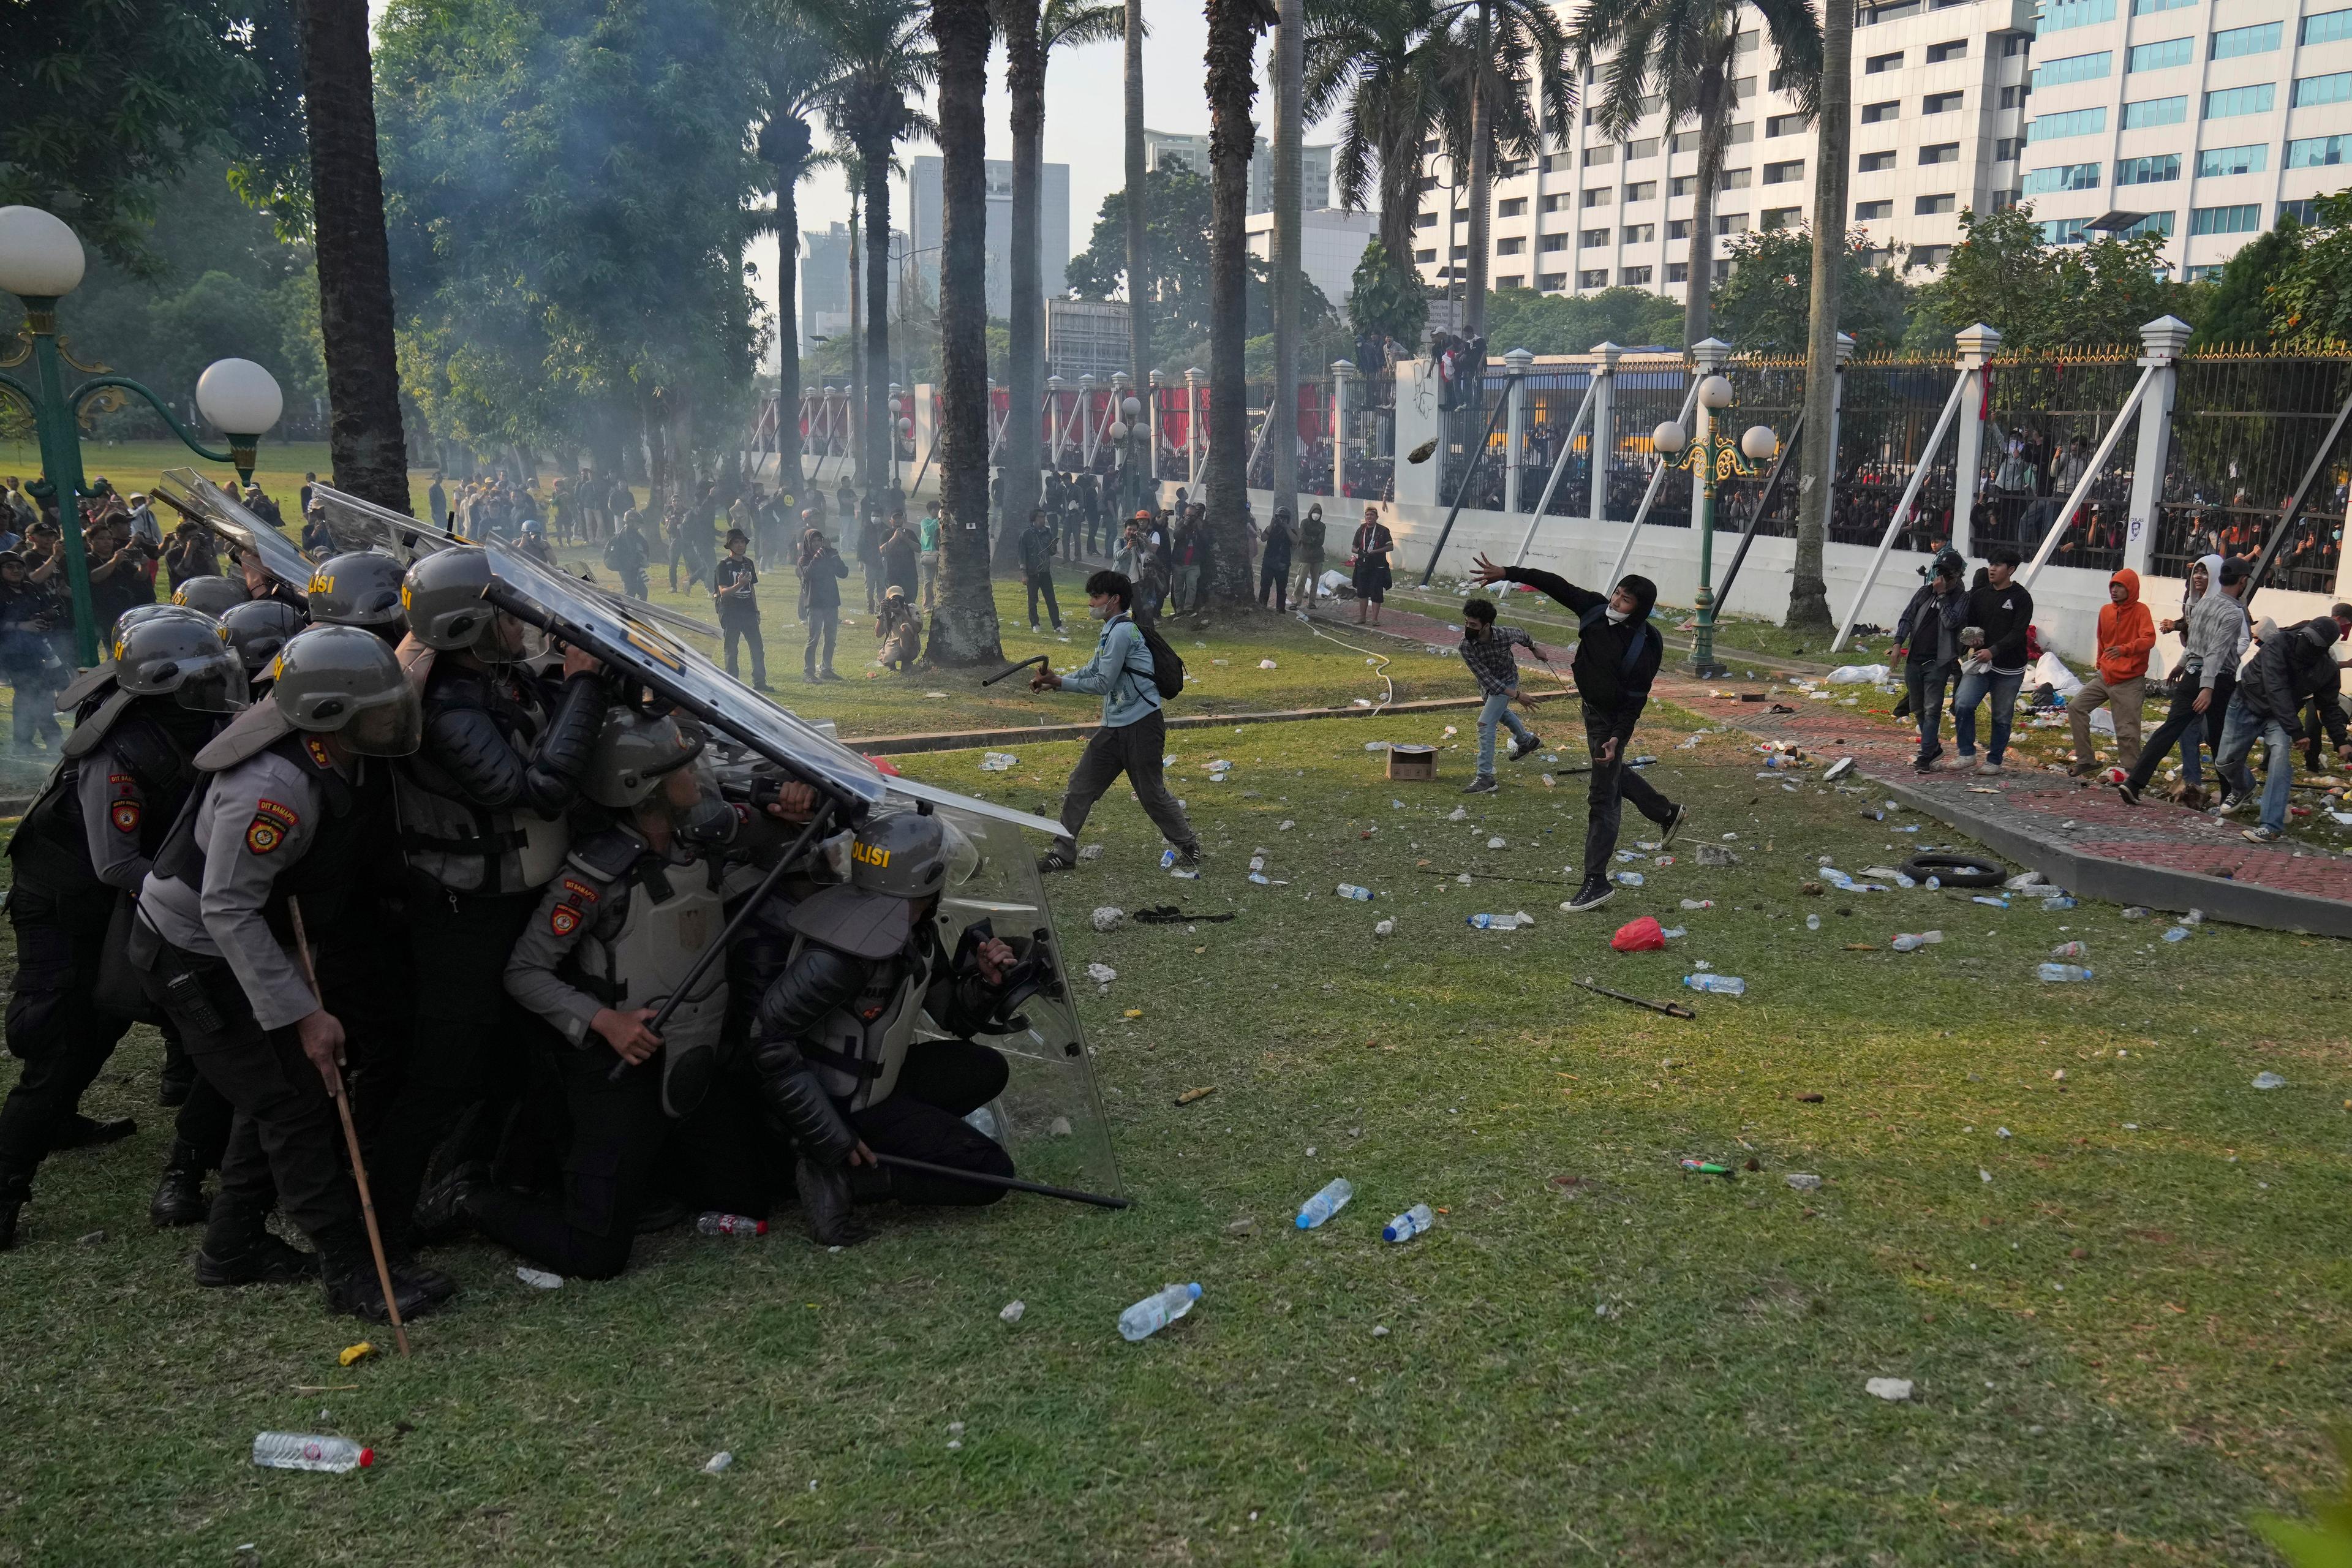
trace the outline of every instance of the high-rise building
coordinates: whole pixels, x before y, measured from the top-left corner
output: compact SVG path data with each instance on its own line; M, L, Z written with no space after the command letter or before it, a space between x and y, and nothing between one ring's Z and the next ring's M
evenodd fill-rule
M1311 206L1301 214L1300 268L1336 311L1345 312L1356 267L1378 232L1379 215ZM1274 216L1270 211L1249 215L1245 227L1246 243L1251 256L1271 260Z
M808 353L818 339L837 336L849 331L849 273L851 262L847 225L835 222L827 231L803 231L803 250L799 261L797 286L800 308L800 350ZM899 299L899 276L895 268L889 279L888 300L890 310L897 311ZM908 244L906 234L893 232L892 253L903 255ZM861 268L858 284L862 291L866 279Z
M1156 170L1164 164L1181 166L1206 178L1210 173L1210 136L1203 134L1165 132L1146 129L1146 169ZM1328 205L1330 198L1332 148L1328 144L1301 146L1302 208L1312 211ZM1257 139L1249 165L1247 211L1253 214L1272 211L1272 161L1270 144L1262 137Z
M921 155L910 160L908 231L901 253L933 300L937 300L943 235L942 162L937 155ZM984 240L986 310L991 318L1009 318L1012 299L1010 272L1013 166L1009 161L989 160L985 163L986 211ZM1066 292L1065 272L1070 254L1069 173L1067 164L1046 163L1041 168L1039 254L1043 297L1054 297Z
M1857 12L1853 47L1851 219L1922 281L1944 266L1960 236L1958 215L2029 202L2053 240L2079 242L2101 233L2163 233L2176 277L2216 267L2284 210L2305 210L2314 195L2352 184L2352 14L2334 0L1924 0L1865 4ZM1698 132L1689 122L1668 128L1657 103L1622 142L1593 124L1604 63L1589 75L1576 123L1547 137L1543 157L1498 161L1491 226L1490 285L1572 293L1626 284L1679 298L1685 293ZM1733 235L1811 221L1817 136L1787 92L1759 15L1748 11L1738 39L1738 98L1716 210L1717 277L1728 275L1723 246ZM1460 279L1468 263L1467 193L1433 142L1427 144L1413 258L1432 284Z

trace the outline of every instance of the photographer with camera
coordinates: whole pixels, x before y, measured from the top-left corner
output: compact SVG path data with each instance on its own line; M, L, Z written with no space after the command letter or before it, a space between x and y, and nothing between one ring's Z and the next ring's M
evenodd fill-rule
M1929 773L1941 754L1940 726L1948 686L1956 679L1960 653L1958 638L1968 603L1962 585L1966 563L1954 550L1940 550L1929 567L1922 568L1923 584L1902 614L1895 629L1895 642L1906 649L1905 668L1906 704L1917 725L1920 745L1913 765L1916 772Z

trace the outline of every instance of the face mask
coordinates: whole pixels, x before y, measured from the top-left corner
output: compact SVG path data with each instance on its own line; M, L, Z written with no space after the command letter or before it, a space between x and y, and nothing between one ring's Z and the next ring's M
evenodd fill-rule
M1089 605L1089 615L1091 618L1099 621L1108 620L1113 612L1109 606L1098 605Z
M1620 625L1631 618L1627 612L1621 612L1612 605L1605 610L1606 619L1612 625Z

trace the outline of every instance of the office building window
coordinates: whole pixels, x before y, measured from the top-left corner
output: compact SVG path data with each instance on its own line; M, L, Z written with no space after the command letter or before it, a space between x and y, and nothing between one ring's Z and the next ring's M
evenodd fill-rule
M1677 219L1667 222L1667 235L1669 242L1685 242L1691 237L1692 219Z
M1866 62L1865 74L1878 74L1901 68L1905 57L1901 50L1869 58Z
M2305 19L2300 31L2300 42L2305 46L2352 38L2352 9L2341 9L2310 16Z
M1527 197L1516 197L1504 200L1498 203L1496 208L1496 216L1505 218L1525 216L1527 209Z
M1907 268L1939 268L1948 263L1953 247L1948 244L1916 245L1910 248L1906 264Z
M1883 199L1874 201L1858 203L1853 211L1855 221L1873 221L1892 219L1893 212L1893 200Z
M1668 194L1670 198L1685 197L1694 194L1696 186L1696 175L1670 176L1668 183Z
M1580 237L1580 247L1593 247L1605 246L1609 243L1611 231L1606 227L1582 230Z
M2137 72L2169 68L2189 65L2194 61L2194 40L2189 37L2135 46L2126 53L2126 72ZM2216 34L2217 58L2220 39L2226 35Z
M1586 148L1582 153L1582 164L1588 167L1611 163L1614 160L1616 149L1612 143Z
M2112 68L2112 51L2097 51L2053 59L2033 68L2031 79L2036 92L2055 85L2105 78L2110 74Z
M1514 256L1525 254L1526 241L1523 236L1497 240L1495 246L1495 254L1498 256Z
M1580 270L1578 277L1579 289L1599 289L1607 287L1607 268Z
M2187 8L2195 4L2197 0L2132 0L2131 15L2137 16L2152 15L2179 9Z
M1582 194L1581 205L1588 209L1612 205L1614 198L1613 187L1586 189Z
M1927 165L1957 163L1958 159L1958 142L1949 142L1925 146L1920 149L1918 161L1921 165Z
M1928 216L1952 213L1955 209L1955 196L1949 194L1920 196L1915 199L1915 216Z
M1523 274L1522 275L1498 276L1495 280L1495 286L1500 289L1521 289L1525 287L1525 279Z
M2037 29L2042 36L2075 27L2115 20L2116 13L2116 0L2058 0L2058 3L2046 4Z
M2226 270L2226 264L2210 264L2188 267L2184 270L2184 281L2193 283L2218 279Z
M1624 226L1622 230L1622 243L1627 246L1654 243L1656 236L1656 225L1650 223Z
M1542 165L1546 173L1561 172L1572 166L1572 155L1565 151L1545 154Z
M2004 110L2020 109L2030 95L2030 85L2021 84L2000 87L1998 100L1998 108Z
M1763 183L1767 184L1801 181L1804 178L1805 162L1800 159L1765 164L1763 171Z
M1542 199L1541 210L1545 213L1553 213L1568 209L1571 204L1572 193L1552 193L1545 195Z
M1857 172L1866 174L1885 171L1895 167L1895 154L1893 151L1862 153L1857 162Z
M2192 208L2189 233L2195 235L2252 233L2260 227L2260 205L2255 204Z
M1438 258L1435 247L1418 249L1414 252L1415 264L1434 264Z
M2292 102L2297 108L2352 100L2352 70L2326 75L2299 79L2295 81ZM2265 98L2263 107L2268 109L2268 102Z
M1715 219L1716 234L1719 237L1734 235L1747 232L1749 226L1748 215L1744 214L1717 215Z
M2215 31L2212 36L2210 58L2216 60L2277 50L2282 45L2283 23L2273 22Z
M1539 250L1546 252L1557 252L1566 250L1569 247L1570 235L1563 233L1543 235L1539 238Z
M2124 107L2122 129L2128 130L2178 123L2186 120L2188 101L2186 96L2127 102Z
M1646 287L1651 283L1654 269L1648 266L1624 268L1620 269L1619 281L1622 286Z
M1624 156L1627 163L1646 159L1657 153L1659 143L1657 138L1636 139L1626 144Z
M1724 191L1747 188L1751 184L1752 171L1746 168L1723 170L1718 189Z
M2116 166L2115 183L2118 186L2147 184L2177 181L2180 175L2181 160L2179 154L2162 154L2119 160ZM2200 174L2208 172L2200 168Z
M1993 160L1997 163L2017 162L2020 158L2025 144L2023 138L2002 138L1995 140Z
M1714 261L1712 268L1712 273L1715 283L1718 286L1728 279L1733 270L1733 263L1728 259Z
M2321 137L2293 140L2287 143L2285 168L2336 166L2352 161L2352 134L2337 134Z
M2265 172L2267 165L2267 143L2205 150L2198 155L2197 173L2202 178Z
M2279 204L2278 214L2282 221L2291 218L2306 226L2315 225L2317 221L2317 203L2310 199L2283 201Z
M1559 291L1566 289L1568 281L1567 273L1546 273L1540 275L1540 289L1544 291Z
M1438 220L1438 215L1433 212L1422 212L1417 215L1415 220L1415 227L1428 227L1434 226Z
M1767 139L1785 135L1801 133L1809 128L1805 116L1791 113L1768 117L1765 122Z
M2030 144L2037 144L2047 141L2101 132L2106 129L2106 110L2103 106L2061 113L2040 116L2027 123L2027 140Z
M2077 218L2042 221L2038 225L2043 244L2065 246L2087 244L2085 225L2088 220Z
M2210 91L2205 94L2203 117L2208 120L2269 112L2274 105L2274 84L2264 83L2254 86ZM2176 114L2168 119L2144 123L2169 123L2182 116ZM2133 124L2127 105L2126 128ZM2352 81L2352 73L2347 73L2346 80Z
M1759 226L1766 231L1797 226L1802 223L1805 210L1799 205L1764 210L1760 216Z
M2095 163L2085 163L2038 169L2025 173L2021 186L2024 195L2032 195L2065 191L2096 189L2101 185L2101 164Z
M2174 226L2174 214L2169 211L2145 216L2136 222L2119 230L2115 231L2116 237L2128 240L2148 236L2168 237L2172 234Z
M1928 47L1926 55L1927 64L1935 64L1967 57L1969 47L1967 39L1957 39Z
M1657 192L1657 184L1654 181L1630 183L1623 187L1622 201L1627 204L1645 202L1655 199Z
M1452 249L1452 258L1455 260L1464 260L1467 258L1469 252L1467 244L1454 245Z
M1965 93L1959 89L1947 92L1927 95L1922 101L1922 114L1932 115L1958 111L1964 106Z
M1899 100L1864 105L1860 115L1861 123L1869 124L1893 121L1899 116Z
M1665 273L1665 281L1669 284L1680 284L1688 282L1688 262L1671 262L1666 265Z

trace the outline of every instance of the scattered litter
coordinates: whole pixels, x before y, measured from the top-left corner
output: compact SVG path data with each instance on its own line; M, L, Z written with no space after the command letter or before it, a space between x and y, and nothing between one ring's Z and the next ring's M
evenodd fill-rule
M2181 918L2179 923L2184 926L2194 927L2203 924L2204 918L2201 910L2190 909Z
M2094 970L2074 964L2045 962L2039 964L2037 971L2038 978L2043 983L2075 983L2091 981L2095 975Z
M1784 1177L1788 1187L1800 1192L1816 1191L1822 1184L1822 1178L1819 1174L1790 1173Z
M1466 807L1457 805L1448 816L1447 820L1457 822L1465 820L1468 815Z
M1087 972L1088 978L1099 985L1107 985L1118 978L1118 972L1110 966L1097 962L1088 963Z
M1372 933L1377 937L1387 937L1394 932L1394 919L1384 919L1375 923Z
M980 766L980 771L1001 772L1010 771L1018 762L1017 754L990 751L985 752Z
M1714 901L1710 900L1697 900L1685 899L1680 901L1680 908L1685 910L1701 910L1715 908Z
M722 1473L730 1468L734 1461L734 1457L731 1452L723 1450L717 1453L701 1468L702 1473L715 1475Z
M1078 853L1078 859L1083 862L1097 860L1101 858L1105 851L1105 847L1098 843L1082 847Z
M339 1353L338 1362L341 1366L349 1367L360 1360L374 1353L374 1347L372 1342L362 1342L348 1347Z
M1843 777L1853 769L1855 764L1853 757L1848 756L1841 758L1830 765L1821 775L1824 782L1833 782Z
M1926 932L1899 934L1889 943L1895 952L1912 952L1925 946L1940 943L1944 939L1941 931L1930 931Z
M1276 661L1271 658L1264 658L1259 661L1258 668L1270 670L1277 668Z
M1073 1136L1073 1127L1067 1117L1056 1116L1049 1124L1048 1131L1049 1136L1059 1138Z
M1696 859L1698 866L1713 868L1733 867L1742 863L1736 852L1715 844L1702 843L1696 846Z
M2168 943L2176 943L2188 940L2190 935L2189 930L2183 926L2176 926L2165 931L2162 940Z
M1730 1166L1713 1162L1694 1158L1684 1158L1679 1161L1679 1167L1685 1173L1721 1176L1728 1180L1736 1180L1736 1173Z
M107 1233L103 1228L81 1235L79 1238L79 1244L85 1246L95 1246L103 1243L107 1238Z
M1382 1240L1392 1243L1404 1242L1429 1230L1433 1225L1433 1213L1426 1204L1417 1204L1392 1218L1382 1229Z
M1506 840L1499 837L1490 837L1486 842L1486 847L1490 850L1498 850L1506 847Z
M2063 892L2042 900L2042 908L2049 912L2060 912L2079 908L2079 900Z
M1978 904L2002 910L2010 909L2011 905L2007 898L1983 895L1977 895L1972 898L1971 901Z
M1176 1097L1174 1103L1180 1106L1192 1104L1214 1092L1218 1086L1209 1085L1189 1089Z
M1696 1016L1691 1009L1677 1003L1651 1001L1601 986L1590 978L1572 982L1580 988L1666 1016L1693 1020Z
M2013 1137L2011 1131L2004 1126L1997 1126L1995 1130L1995 1137L2003 1140L2008 1140Z
M1372 1331L1372 1338L1384 1338L1389 1336L1391 1331L1384 1325L1376 1325Z
M2274 1072L2265 1071L2257 1075L2252 1081L2252 1087L2259 1090L2268 1090L2284 1087L2288 1081Z
M2042 892L2050 887L2042 872L2038 870L2030 870L2008 879L2003 885L2006 890Z
M1097 907L1092 911L1091 921L1094 930L1099 932L1110 932L1125 922L1125 912L1117 907Z
M1709 973L1700 973L1685 976L1684 984L1692 990L1722 994L1743 995L1747 986L1743 978Z
M1277 831L1289 831L1296 826L1295 820L1285 820L1278 825Z
M1979 1173L1981 1183L1990 1184L1993 1179L1989 1170L1979 1167Z
M1200 879L1200 874L1197 870L1182 868L1175 868L1171 870L1171 877L1177 879L1196 880Z
M1874 1377L1866 1380L1865 1390L1869 1394L1889 1402L1901 1402L1910 1400L1915 1386L1910 1380L1892 1378Z
M1001 1321L1008 1324L1013 1324L1020 1322L1025 1313L1025 1300L1017 1299L1011 1301L1000 1310L999 1316Z
M1626 952L1663 951L1667 943L1664 931L1654 917L1644 915L1620 927L1612 936L1611 945L1616 952Z
M1137 1302L1122 1312L1118 1320L1118 1326L1123 1337L1131 1342L1139 1342L1150 1336L1170 1322L1187 1314L1201 1294L1200 1284L1169 1284L1160 1291Z
M347 1437L265 1431L257 1435L252 1447L252 1462L256 1467L338 1473L372 1467L374 1461L373 1449Z
M1472 884L1473 879L1470 873L1465 872L1457 875L1455 879L1457 885L1467 886Z
M1467 916L1465 922L1475 929L1486 930L1512 931L1518 928L1519 917L1510 913L1496 914L1483 912Z
M1295 1219L1296 1227L1302 1230L1319 1227L1348 1205L1353 1194L1352 1184L1347 1178L1336 1178L1303 1203Z
M926 691L923 695L926 700L946 700L950 695L945 691L936 690Z
M2139 920L2147 918L2151 912L2148 908L2141 906L2130 906L2121 910L2121 918L2127 920Z
M526 1285L538 1289L554 1289L562 1287L564 1281L562 1276L526 1267L518 1267L515 1271L516 1278Z
M1339 897L1363 901L1371 901L1375 895L1371 889L1360 886L1342 883L1338 885L1337 891Z
M1642 873L1629 871L1615 873L1615 879L1619 884L1628 887L1640 887L1644 885L1644 879Z

